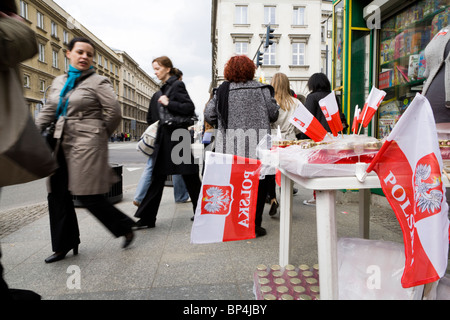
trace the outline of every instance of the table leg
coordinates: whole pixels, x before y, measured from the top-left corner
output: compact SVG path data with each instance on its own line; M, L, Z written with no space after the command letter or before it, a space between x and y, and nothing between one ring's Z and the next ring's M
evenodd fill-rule
M364 238L365 239L369 239L369 234L370 226L369 228L370 218L370 199L371 193L370 189L360 189L359 192L359 227L360 237Z
M290 178L283 174L281 174L281 184L280 207L280 241L279 248L280 253L279 262L280 266L285 266L289 264L290 258L290 251L291 229L292 212L293 190L293 182Z
M338 274L337 251L337 230L335 216L335 206L336 194L335 190L327 190L323 191L316 191L316 212L317 228L318 250L318 259L320 271L319 275L320 287L320 298L324 300L329 300L338 299Z

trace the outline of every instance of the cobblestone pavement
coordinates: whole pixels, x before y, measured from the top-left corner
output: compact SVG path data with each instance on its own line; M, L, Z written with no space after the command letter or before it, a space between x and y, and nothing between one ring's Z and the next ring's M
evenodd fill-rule
M12 209L4 211L0 211L0 238L5 237L14 232L18 230L24 226L33 222L47 214L48 214L48 207L46 202L33 205L17 208Z

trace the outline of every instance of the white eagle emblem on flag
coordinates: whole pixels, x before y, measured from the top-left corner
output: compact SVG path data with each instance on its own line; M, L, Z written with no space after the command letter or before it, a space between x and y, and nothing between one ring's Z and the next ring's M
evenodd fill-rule
M434 213L435 210L440 209L443 196L443 191L435 188L439 187L442 183L440 176L433 176L432 181L430 182L426 182L430 177L432 169L431 170L431 165L419 164L417 167L415 179L415 195L417 206L420 210L422 212L428 211L430 213Z
M228 214L228 210L230 203L231 199L230 194L230 190L225 190L217 186L212 186L206 189L206 195L205 193L202 200L204 210L211 214Z

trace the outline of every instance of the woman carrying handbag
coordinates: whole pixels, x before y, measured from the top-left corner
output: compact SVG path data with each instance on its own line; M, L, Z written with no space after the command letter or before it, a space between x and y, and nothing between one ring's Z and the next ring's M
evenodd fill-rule
M144 198L140 204L135 214L140 219L137 223L137 228L151 228L155 227L155 222L163 192L167 175L181 174L192 202L194 213L197 203L201 186L201 182L199 176L199 165L194 163L190 141L190 135L187 129L188 124L181 124L177 125L168 118L184 119L188 120L195 115L195 107L186 89L185 85L177 76L171 60L166 55L153 60L152 65L155 71L155 75L163 82L161 89L162 94L151 113L159 115L160 120L154 153L152 154L152 158L154 166L151 183L147 192Z
M92 66L95 53L94 45L87 38L74 38L69 44L69 48L66 54L70 61L70 68L68 74L56 78L53 82L47 102L36 121L38 128L44 130L57 117L54 136L58 141L54 152L60 167L49 180L49 188L48 201L53 254L44 261L50 263L63 259L70 250L77 254L80 241L78 224L73 202L73 195L116 237L124 236L123 248L128 247L133 239L132 228L134 221L111 204L104 195L110 190L111 185L117 181L117 177L108 163L108 139L120 122L121 116L120 107L111 84L107 78L96 74Z

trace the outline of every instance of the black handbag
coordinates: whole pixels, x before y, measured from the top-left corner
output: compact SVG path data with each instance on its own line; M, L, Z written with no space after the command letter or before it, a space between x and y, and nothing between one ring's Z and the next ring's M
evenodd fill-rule
M172 114L168 109L160 104L160 121L161 125L166 126L173 128L187 128L195 124L196 121L198 121L198 117L195 114L191 115Z
M55 137L54 139L55 126L55 122L53 122L45 128L41 133L44 139L52 150L54 150L56 146L57 139Z
M195 124L196 121L198 121L198 117L194 114L190 115L176 114L171 113L168 108L163 106L162 104L158 103L159 107L160 121L160 125L169 127L174 128L187 128ZM171 91L172 87L169 87L165 94L167 97Z

